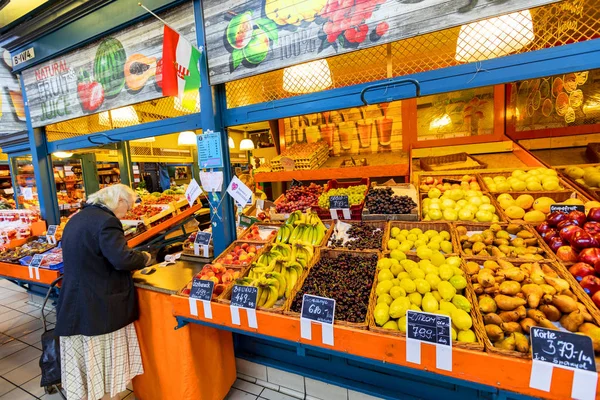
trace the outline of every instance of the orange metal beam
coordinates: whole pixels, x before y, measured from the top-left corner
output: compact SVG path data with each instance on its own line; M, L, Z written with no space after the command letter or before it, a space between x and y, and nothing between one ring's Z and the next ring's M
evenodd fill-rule
M312 341L300 338L300 319L278 314L256 311L258 329L249 328L245 311L240 311L241 326L231 324L230 306L212 302L212 320L192 316L189 311L189 303L187 298L179 296L171 296L174 315L202 321L294 342L314 346L407 367L436 373L452 377L541 398L556 399L571 398L571 388L574 372L554 368L550 393L529 388L529 384L532 362L528 360L500 356L488 353L453 348L453 371L438 370L435 366L435 347L426 344L422 345L421 365L406 362L406 342L404 338L379 334L365 330L356 330L336 325L334 329L334 348L321 343L321 327L313 323L312 334ZM597 399L600 396L600 385L598 385ZM201 306L198 313L203 314Z
M60 276L60 272L56 270L52 270L41 268L39 270L40 280L30 278L29 271L28 267L17 264L8 263L4 262L0 262L0 276L27 281L35 283L50 284L57 278Z

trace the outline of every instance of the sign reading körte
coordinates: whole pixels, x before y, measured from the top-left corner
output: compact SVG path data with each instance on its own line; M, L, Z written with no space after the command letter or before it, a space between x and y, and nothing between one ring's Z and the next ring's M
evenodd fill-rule
M536 327L532 327L530 337L531 337L532 355L533 360L541 361L551 363L559 366L596 372L595 355L591 338L585 335L578 335L573 333Z

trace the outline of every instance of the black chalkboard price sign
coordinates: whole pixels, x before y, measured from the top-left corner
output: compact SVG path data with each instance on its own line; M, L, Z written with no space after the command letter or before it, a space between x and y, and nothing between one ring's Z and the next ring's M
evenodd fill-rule
M532 327L530 332L533 360L543 361L559 366L596 372L596 366L593 346L591 338L585 335L578 335L573 333L536 327Z
M301 317L306 319L325 324L334 324L335 304L336 304L335 299L327 298L306 294L304 294L301 310Z
M195 244L199 245L200 246L205 245L209 245L212 238L212 233L200 231L196 233Z
M39 268L44 258L44 256L40 254L35 254L32 258L29 264L29 267L32 268Z
M200 300L211 301L214 288L214 282L210 280L193 279L192 286L190 293L190 297L196 299Z
M234 285L231 296L231 301L230 305L236 307L252 309L256 309L257 304L257 300L258 288L251 286L246 286Z
M53 236L55 235L58 228L58 225L50 225L47 230L47 236Z
M407 313L407 336L408 338L435 344L451 346L451 322L450 317L428 313L409 310Z
M557 211L561 212L568 213L572 211L576 211L585 212L585 206L583 205L577 205L557 204L554 204L550 205L550 212L557 212Z
M347 195L342 195L344 196L330 196L329 200L330 202L330 209L348 209L349 207L349 200Z

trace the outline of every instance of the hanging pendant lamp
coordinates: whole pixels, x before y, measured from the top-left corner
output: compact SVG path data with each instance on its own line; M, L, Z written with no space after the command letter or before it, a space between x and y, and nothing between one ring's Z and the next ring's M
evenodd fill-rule
M183 131L179 133L178 138L178 146L192 146L196 144L196 134L192 131Z

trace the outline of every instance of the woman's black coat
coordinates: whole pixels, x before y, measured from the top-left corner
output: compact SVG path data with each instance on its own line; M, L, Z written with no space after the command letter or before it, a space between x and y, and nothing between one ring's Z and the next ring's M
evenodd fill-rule
M145 256L140 252L132 250L127 246L120 220L108 208L93 205L84 207L80 212L73 216L64 229L62 240L64 267L64 275L57 308L57 322L54 334L61 336L81 335L94 336L113 332L126 326L138 318L138 311L131 271L145 267Z

